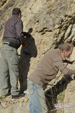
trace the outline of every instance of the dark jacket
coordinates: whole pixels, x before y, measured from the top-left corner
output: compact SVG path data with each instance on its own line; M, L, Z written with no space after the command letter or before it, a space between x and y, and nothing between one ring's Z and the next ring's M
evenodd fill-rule
M15 15L14 15L6 22L5 27L5 29L3 37L3 40L1 41L6 42L10 42L10 43L15 45L17 48L21 45L22 41L23 37L24 38L22 33L23 31L23 24L22 20Z

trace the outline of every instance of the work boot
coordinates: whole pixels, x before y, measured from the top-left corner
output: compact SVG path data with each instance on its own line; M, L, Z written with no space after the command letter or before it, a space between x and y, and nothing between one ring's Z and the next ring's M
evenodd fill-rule
M12 95L12 99L18 99L25 96L25 94L23 92L22 94L16 95Z

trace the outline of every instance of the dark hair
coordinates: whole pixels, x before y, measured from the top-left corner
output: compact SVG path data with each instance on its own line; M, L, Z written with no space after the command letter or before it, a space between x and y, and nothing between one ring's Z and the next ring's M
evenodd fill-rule
M14 8L12 11L12 15L17 15L22 12L21 11L19 8Z
M62 51L67 50L65 51L70 51L72 47L73 49L73 47L71 44L67 43L63 43L59 45L58 48Z

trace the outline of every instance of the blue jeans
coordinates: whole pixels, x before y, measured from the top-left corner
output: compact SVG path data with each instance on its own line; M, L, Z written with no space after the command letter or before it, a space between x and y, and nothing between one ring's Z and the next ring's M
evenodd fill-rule
M45 97L43 87L35 83L30 80L28 80L28 87L29 95L29 99L30 103L29 108L30 113L47 113L47 106L45 101Z

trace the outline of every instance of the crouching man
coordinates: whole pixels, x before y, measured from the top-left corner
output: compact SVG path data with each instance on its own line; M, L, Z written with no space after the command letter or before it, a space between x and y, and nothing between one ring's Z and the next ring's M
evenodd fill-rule
M64 59L69 57L72 53L73 49L72 45L71 45L68 43L63 43L65 44L60 44L58 49L52 49L47 52L34 72L28 77L28 82L29 98L30 103L29 107L30 113L46 113L48 112L45 100L44 89L44 88L51 80L55 78L59 70L66 76L71 76L69 75L75 74L75 70L68 69L64 64Z

